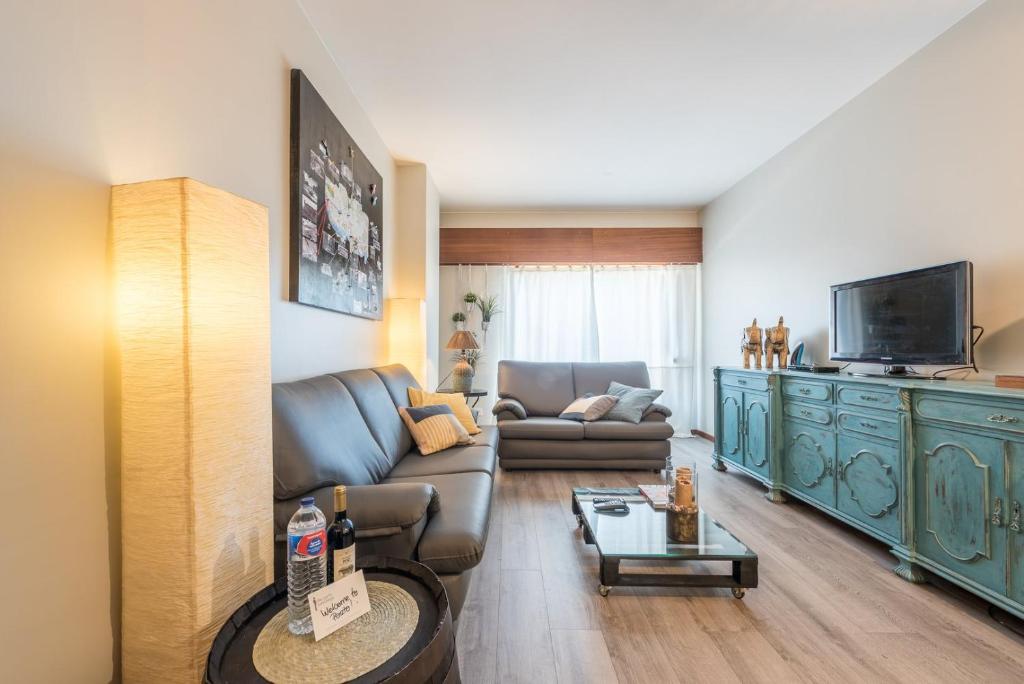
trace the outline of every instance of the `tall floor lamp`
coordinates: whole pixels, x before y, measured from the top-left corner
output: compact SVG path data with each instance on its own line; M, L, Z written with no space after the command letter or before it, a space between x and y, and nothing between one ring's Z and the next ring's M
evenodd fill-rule
M122 663L125 682L201 682L210 642L225 619L250 596L273 581L272 478L269 343L268 215L265 207L183 177L114 187L110 203L120 362L122 507Z

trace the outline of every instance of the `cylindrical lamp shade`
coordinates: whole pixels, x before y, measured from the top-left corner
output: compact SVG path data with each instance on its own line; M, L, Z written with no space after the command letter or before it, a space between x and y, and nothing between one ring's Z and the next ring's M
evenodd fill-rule
M123 674L125 682L200 682L210 642L225 619L253 594L273 581L272 477L269 340L268 214L265 207L189 179L173 179L113 187L111 213L121 377L122 639Z
M389 350L388 357L389 363L398 363L404 365L422 386L426 386L426 365L427 361L426 342L426 313L424 300L413 298L391 298L386 301L386 315L388 323L388 342Z

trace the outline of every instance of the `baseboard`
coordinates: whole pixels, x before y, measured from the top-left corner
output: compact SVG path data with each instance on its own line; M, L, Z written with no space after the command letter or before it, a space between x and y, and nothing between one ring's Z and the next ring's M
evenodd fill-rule
M698 429L691 429L691 435L701 438L710 442L714 442L714 436L708 433Z

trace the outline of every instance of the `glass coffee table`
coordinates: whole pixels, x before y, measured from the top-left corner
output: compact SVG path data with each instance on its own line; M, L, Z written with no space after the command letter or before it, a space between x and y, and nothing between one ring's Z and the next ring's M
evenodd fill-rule
M742 599L747 588L755 588L758 583L758 556L701 509L699 516L697 543L682 543L669 538L666 533L666 512L654 509L643 497L638 488L574 488L572 492L572 508L587 544L595 544L600 555L600 595L607 596L612 586L648 586L730 588L734 597ZM696 561L731 561L731 574L662 573L622 572L619 565L622 560L641 560L677 563ZM623 498L631 508L628 513L611 513L595 512L593 505L594 498Z

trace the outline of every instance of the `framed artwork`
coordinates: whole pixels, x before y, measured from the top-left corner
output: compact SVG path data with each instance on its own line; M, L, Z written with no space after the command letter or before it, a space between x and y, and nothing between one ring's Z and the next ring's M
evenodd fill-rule
M291 73L290 194L290 301L381 321L383 312L383 226L382 177L370 163L301 70L293 69Z

